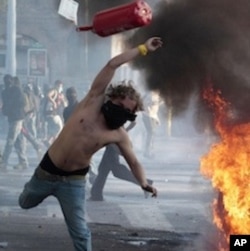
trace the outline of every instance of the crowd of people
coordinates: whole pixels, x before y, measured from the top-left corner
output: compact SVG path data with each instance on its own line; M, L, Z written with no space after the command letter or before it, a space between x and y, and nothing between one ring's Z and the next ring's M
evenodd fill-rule
M29 164L27 154L27 142L31 145L37 153L39 160L42 156L44 149L51 144L63 127L62 110L67 106L67 102L63 92L63 83L59 80L55 81L54 86L48 90L42 90L38 84L32 79L28 78L27 83L22 83L18 77L7 74L3 77L3 84L1 92L1 100L0 104L1 112L1 122L3 133L7 135L5 145L0 147L1 151L1 171L9 169L9 160L14 148L18 158L18 163L12 167L15 169L25 169L29 167Z

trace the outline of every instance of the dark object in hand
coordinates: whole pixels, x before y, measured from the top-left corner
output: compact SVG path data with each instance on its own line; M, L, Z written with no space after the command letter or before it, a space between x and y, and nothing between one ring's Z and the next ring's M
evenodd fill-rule
M147 185L143 187L142 185L142 189L148 192L153 193L154 192L151 186L150 185Z

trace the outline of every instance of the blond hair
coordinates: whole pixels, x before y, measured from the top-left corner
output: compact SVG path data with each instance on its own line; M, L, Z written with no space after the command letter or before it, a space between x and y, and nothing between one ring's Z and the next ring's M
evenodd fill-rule
M124 98L128 97L132 100L136 101L136 105L135 112L144 110L143 103L141 96L135 89L132 85L133 82L131 80L127 82L125 81L123 81L115 85L111 84L109 86L107 89L106 94L106 96L110 98L110 99L115 98L120 98L124 99Z

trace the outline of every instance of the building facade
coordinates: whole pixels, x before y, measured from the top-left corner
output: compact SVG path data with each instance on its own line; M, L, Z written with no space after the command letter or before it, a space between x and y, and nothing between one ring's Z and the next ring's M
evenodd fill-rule
M95 75L110 56L110 38L101 38L90 31L86 32L76 32L76 28L75 24L59 15L58 11L60 0L45 0L41 1L33 0L16 0L16 59L17 63L16 74L24 82L30 77L35 79L41 84L47 84L52 85L56 79L60 79L65 82L66 86L69 85L81 86L87 88ZM0 11L0 76L1 80L6 71L7 35L8 0L1 0ZM92 16L88 12L88 0L79 2L79 14L78 21L79 25L87 25Z

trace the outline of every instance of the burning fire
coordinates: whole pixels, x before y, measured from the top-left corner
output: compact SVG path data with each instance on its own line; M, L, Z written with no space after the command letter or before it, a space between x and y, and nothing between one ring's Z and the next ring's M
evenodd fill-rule
M231 234L250 234L250 123L234 125L227 122L231 114L230 109L230 104L223 99L219 91L215 91L211 88L207 88L204 93L204 98L214 111L215 127L220 137L220 142L214 144L208 154L201 159L201 173L210 178L213 186L218 192L218 198L214 200L213 207L214 222L222 235L220 241L218 249L221 251L228 250L229 236Z

